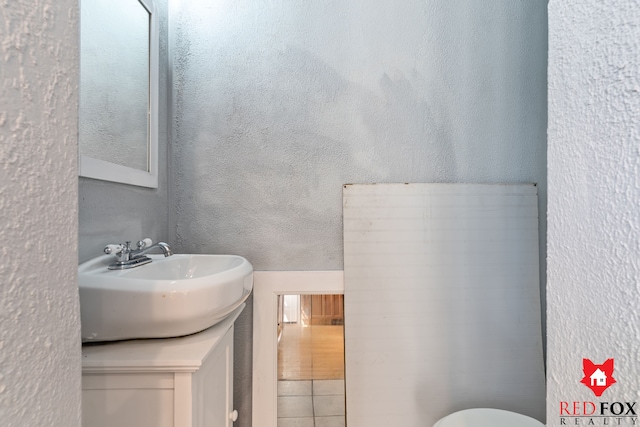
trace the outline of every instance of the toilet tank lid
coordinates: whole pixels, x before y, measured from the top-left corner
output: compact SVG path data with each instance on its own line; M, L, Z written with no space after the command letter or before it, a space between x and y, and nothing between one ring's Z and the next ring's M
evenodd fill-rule
M473 408L459 411L451 414L441 419L435 423L433 427L544 427L544 424L535 419L528 416L513 412L504 410L489 408Z

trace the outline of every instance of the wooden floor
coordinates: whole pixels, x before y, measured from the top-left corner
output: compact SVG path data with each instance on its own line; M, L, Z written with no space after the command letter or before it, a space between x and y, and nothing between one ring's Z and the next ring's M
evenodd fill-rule
M321 325L302 326L295 324L285 324L278 346L278 380L317 380L344 379L344 337L343 326Z

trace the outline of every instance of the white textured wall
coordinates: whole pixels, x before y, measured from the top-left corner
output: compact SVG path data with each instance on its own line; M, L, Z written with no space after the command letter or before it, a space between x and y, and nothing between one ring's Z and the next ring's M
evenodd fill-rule
M343 268L341 193L343 183L399 182L539 182L543 213L546 193L546 1L407 0L399 1L367 0L277 1L219 0L213 2L176 2L174 67L175 113L171 223L178 249L187 252L230 252L246 256L258 270L327 270Z
M580 382L582 374L581 360L586 357L599 364L610 358L616 359L614 377L619 381L605 392L600 401L640 401L640 276L640 14L637 0L619 0L604 2L596 0L552 0L549 4L549 100L548 175L549 188L548 233L548 406L547 421L550 426L559 425L559 401L599 400Z
M81 379L80 360L80 331L77 280L77 186L78 10L77 0L20 1L3 2L0 7L0 424L5 427L80 426Z

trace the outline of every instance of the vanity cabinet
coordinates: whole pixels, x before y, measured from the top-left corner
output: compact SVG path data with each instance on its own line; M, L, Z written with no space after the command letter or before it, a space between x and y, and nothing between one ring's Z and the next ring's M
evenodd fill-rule
M83 345L82 404L82 427L231 427L238 414L233 408L233 323L244 307L243 305L222 322L202 332L185 337L164 339L134 340L112 343Z

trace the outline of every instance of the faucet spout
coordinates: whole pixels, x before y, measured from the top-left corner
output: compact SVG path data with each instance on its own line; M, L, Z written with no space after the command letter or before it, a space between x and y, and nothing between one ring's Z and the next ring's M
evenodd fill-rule
M159 248L162 252L165 257L173 255L173 253L170 247L167 243L163 242L158 242L148 247L145 247L141 249L132 252L133 256L140 256L145 254L155 249Z

